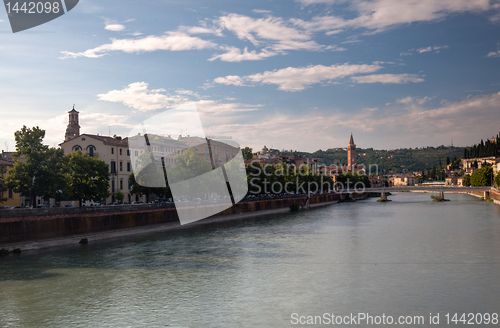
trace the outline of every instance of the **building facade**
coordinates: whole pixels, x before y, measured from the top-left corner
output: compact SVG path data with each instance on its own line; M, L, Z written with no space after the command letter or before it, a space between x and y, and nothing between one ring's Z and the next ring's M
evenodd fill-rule
M115 192L121 191L125 196L123 201L146 201L146 197L130 193L131 187L129 183L129 176L138 164L138 157L146 151L150 151L158 168L168 164L175 165L175 156L182 153L186 149L193 147L198 155L215 168L226 163L238 154L239 149L227 143L198 137L184 137L180 136L176 139L166 136L148 134L131 137L130 144L128 138L113 137L79 133L79 112L73 108L69 113L69 121L64 142L59 145L66 154L78 151L102 160L108 165L110 172L110 183L109 187L110 195L106 200L108 204L114 201ZM134 142L135 138L145 139L140 143ZM148 147L134 146L145 143Z

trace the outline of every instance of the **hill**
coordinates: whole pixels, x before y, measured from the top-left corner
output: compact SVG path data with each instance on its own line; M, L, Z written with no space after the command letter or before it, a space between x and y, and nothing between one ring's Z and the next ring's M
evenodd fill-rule
M446 165L447 157L450 159L463 157L464 151L464 147L450 147L441 146L437 147L430 147L415 149L410 148L391 150L375 150L372 148L364 149L360 148L356 149L357 155L357 163L366 165L367 169L370 164L378 165L380 174L412 172L432 169L434 166L439 167L440 159L443 166ZM300 155L307 158L318 158L322 164L331 165L346 165L347 161L347 152L345 148L334 148L336 149L320 150L313 153L299 152L281 151L282 154L291 154Z

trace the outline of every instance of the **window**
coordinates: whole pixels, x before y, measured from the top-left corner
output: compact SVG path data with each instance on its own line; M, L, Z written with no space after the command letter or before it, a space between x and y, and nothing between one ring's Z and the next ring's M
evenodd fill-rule
M130 151L131 150L127 149L127 156L130 156Z
M120 160L119 165L120 172L121 171L123 171L123 164Z
M9 188L8 193L8 198L12 199L13 197L13 189L11 188Z
M111 154L114 154L114 147L112 147L111 150Z
M131 170L131 164L129 161L127 164L127 172L130 172Z
M111 168L111 173L117 174L116 173L116 163L115 161L111 161L111 165L110 170Z
M115 182L113 179L111 182L111 187L113 194L115 191Z
M119 151L119 155L122 155L122 149L120 147Z
M135 151L135 155L137 158L138 154L138 151Z
M121 179L120 182L120 190L123 190L123 179Z
M131 188L130 181L128 181L128 188L130 191Z

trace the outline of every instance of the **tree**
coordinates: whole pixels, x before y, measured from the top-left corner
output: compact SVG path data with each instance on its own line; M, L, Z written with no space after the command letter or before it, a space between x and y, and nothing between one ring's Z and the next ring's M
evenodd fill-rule
M242 152L243 158L244 160L248 160L253 158L252 148L246 147L241 150Z
M495 179L495 183L497 189L498 188L500 187L500 172L496 175Z
M125 196L123 193L124 192L118 191L115 194L115 199L120 202L122 202Z
M487 166L477 170L471 175L470 182L472 186L490 186L491 184L493 175L493 171L492 167Z
M110 175L108 166L103 160L91 157L87 154L83 154L79 150L65 156L65 177L67 182L67 186L64 190L67 195L72 199L85 200L100 201L105 198L109 197L109 177Z
M3 193L7 191L8 189L7 185L6 185L4 176L6 172L7 171L5 166L4 165L0 165L0 204L8 199L3 197Z
M471 176L469 174L465 174L463 178L462 185L467 187L470 186L471 186L471 184L470 180Z
M30 204L34 206L36 197L40 196L47 200L52 197L56 198L59 190L63 189L65 183L62 171L63 167L62 160L65 152L61 149L50 148L42 143L46 131L38 127L28 128L24 125L21 130L15 132L16 148L16 152L14 155L14 163L7 179L7 185L25 197L31 197Z

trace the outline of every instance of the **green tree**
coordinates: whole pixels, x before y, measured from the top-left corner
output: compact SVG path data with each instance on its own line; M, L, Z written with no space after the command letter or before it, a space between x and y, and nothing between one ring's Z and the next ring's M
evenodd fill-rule
M42 143L46 131L38 127L28 128L25 125L21 130L15 132L16 148L16 152L14 155L14 163L7 179L7 185L25 197L31 197L30 204L34 206L36 197L40 196L47 200L52 197L56 198L60 190L64 188L65 184L62 160L65 152L61 149L50 148Z
M118 191L115 194L115 199L120 202L122 202L125 196L123 193L124 192Z
M7 170L5 166L4 165L0 165L0 204L8 199L3 197L3 193L7 191L8 189L8 188L6 184L4 176Z
M493 171L492 167L487 166L477 170L471 175L470 182L472 186L490 186L492 182L493 172Z
M64 191L72 199L85 200L100 201L105 198L109 197L109 177L110 175L108 166L103 160L91 157L87 154L82 154L79 150L65 156L65 177L67 182L67 186Z
M252 148L246 147L241 150L242 152L243 158L244 160L248 160L253 158Z
M495 184L496 188L500 188L500 172L496 175L495 180Z
M467 187L472 185L470 181L471 177L469 174L465 174L463 178L462 185Z

